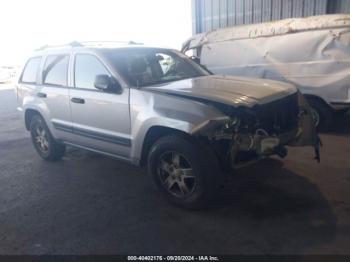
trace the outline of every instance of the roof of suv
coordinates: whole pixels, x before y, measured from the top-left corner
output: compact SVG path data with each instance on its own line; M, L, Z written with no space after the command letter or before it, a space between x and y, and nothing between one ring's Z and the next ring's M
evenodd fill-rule
M69 51L73 48L76 50L87 50L108 49L131 48L159 48L161 47L152 46L148 46L141 43L131 42L133 41L127 42L105 41L93 41L95 42L90 41L92 42L73 42L68 44L51 46L46 45L35 50L35 54L45 54L53 52L53 53L58 52L62 52Z

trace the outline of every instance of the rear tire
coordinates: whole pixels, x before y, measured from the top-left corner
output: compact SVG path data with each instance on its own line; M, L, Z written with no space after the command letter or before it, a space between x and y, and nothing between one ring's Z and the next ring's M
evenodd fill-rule
M55 161L60 160L64 156L65 150L65 146L59 143L54 139L49 130L43 118L39 115L35 115L32 119L30 123L30 130L32 142L39 156L48 161Z
M313 98L308 98L308 102L315 115L315 120L317 129L321 131L325 131L329 130L332 123L333 117L333 112L331 108L328 105L321 101L317 99Z
M216 156L212 152L209 147L200 143L189 137L178 135L169 135L159 139L152 147L149 153L148 160L148 171L152 177L154 182L157 187L170 202L186 208L195 209L202 208L209 204L214 197L221 182L222 176Z

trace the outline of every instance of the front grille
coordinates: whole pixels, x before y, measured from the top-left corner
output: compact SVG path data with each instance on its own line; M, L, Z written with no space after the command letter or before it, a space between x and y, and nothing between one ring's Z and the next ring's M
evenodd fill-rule
M262 105L256 106L255 110L259 123L259 127L264 129L270 134L276 133L278 134L286 132L291 130L297 127L298 121L299 108L298 103L298 93L295 93L284 98Z

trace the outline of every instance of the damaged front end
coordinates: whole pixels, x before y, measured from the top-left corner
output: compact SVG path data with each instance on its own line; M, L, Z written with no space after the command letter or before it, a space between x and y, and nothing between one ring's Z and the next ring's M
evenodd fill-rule
M287 151L286 146L313 146L315 150L315 158L320 161L319 149L321 141L318 136L310 108L303 95L298 92L284 98L262 105L257 105L251 108L235 108L231 106L220 104L213 105L230 117L220 120L210 121L203 126L196 130L196 135L203 137L210 141L224 167L232 169L236 169L257 160L273 155L277 155L283 158L287 155Z

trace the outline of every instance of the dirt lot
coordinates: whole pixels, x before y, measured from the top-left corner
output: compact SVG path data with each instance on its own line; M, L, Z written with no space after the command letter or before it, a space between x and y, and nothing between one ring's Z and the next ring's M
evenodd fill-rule
M0 254L188 254L264 254L268 253L299 254L350 254L350 116L338 117L333 133L322 134L323 144L321 165L313 161L313 151L309 148L290 149L288 157L284 160L270 159L239 171L220 193L217 206L209 210L192 212L169 205L154 188L145 170L125 164L113 159L71 148L62 162L48 163L41 160L34 151L28 135L16 110L14 91L0 89Z

